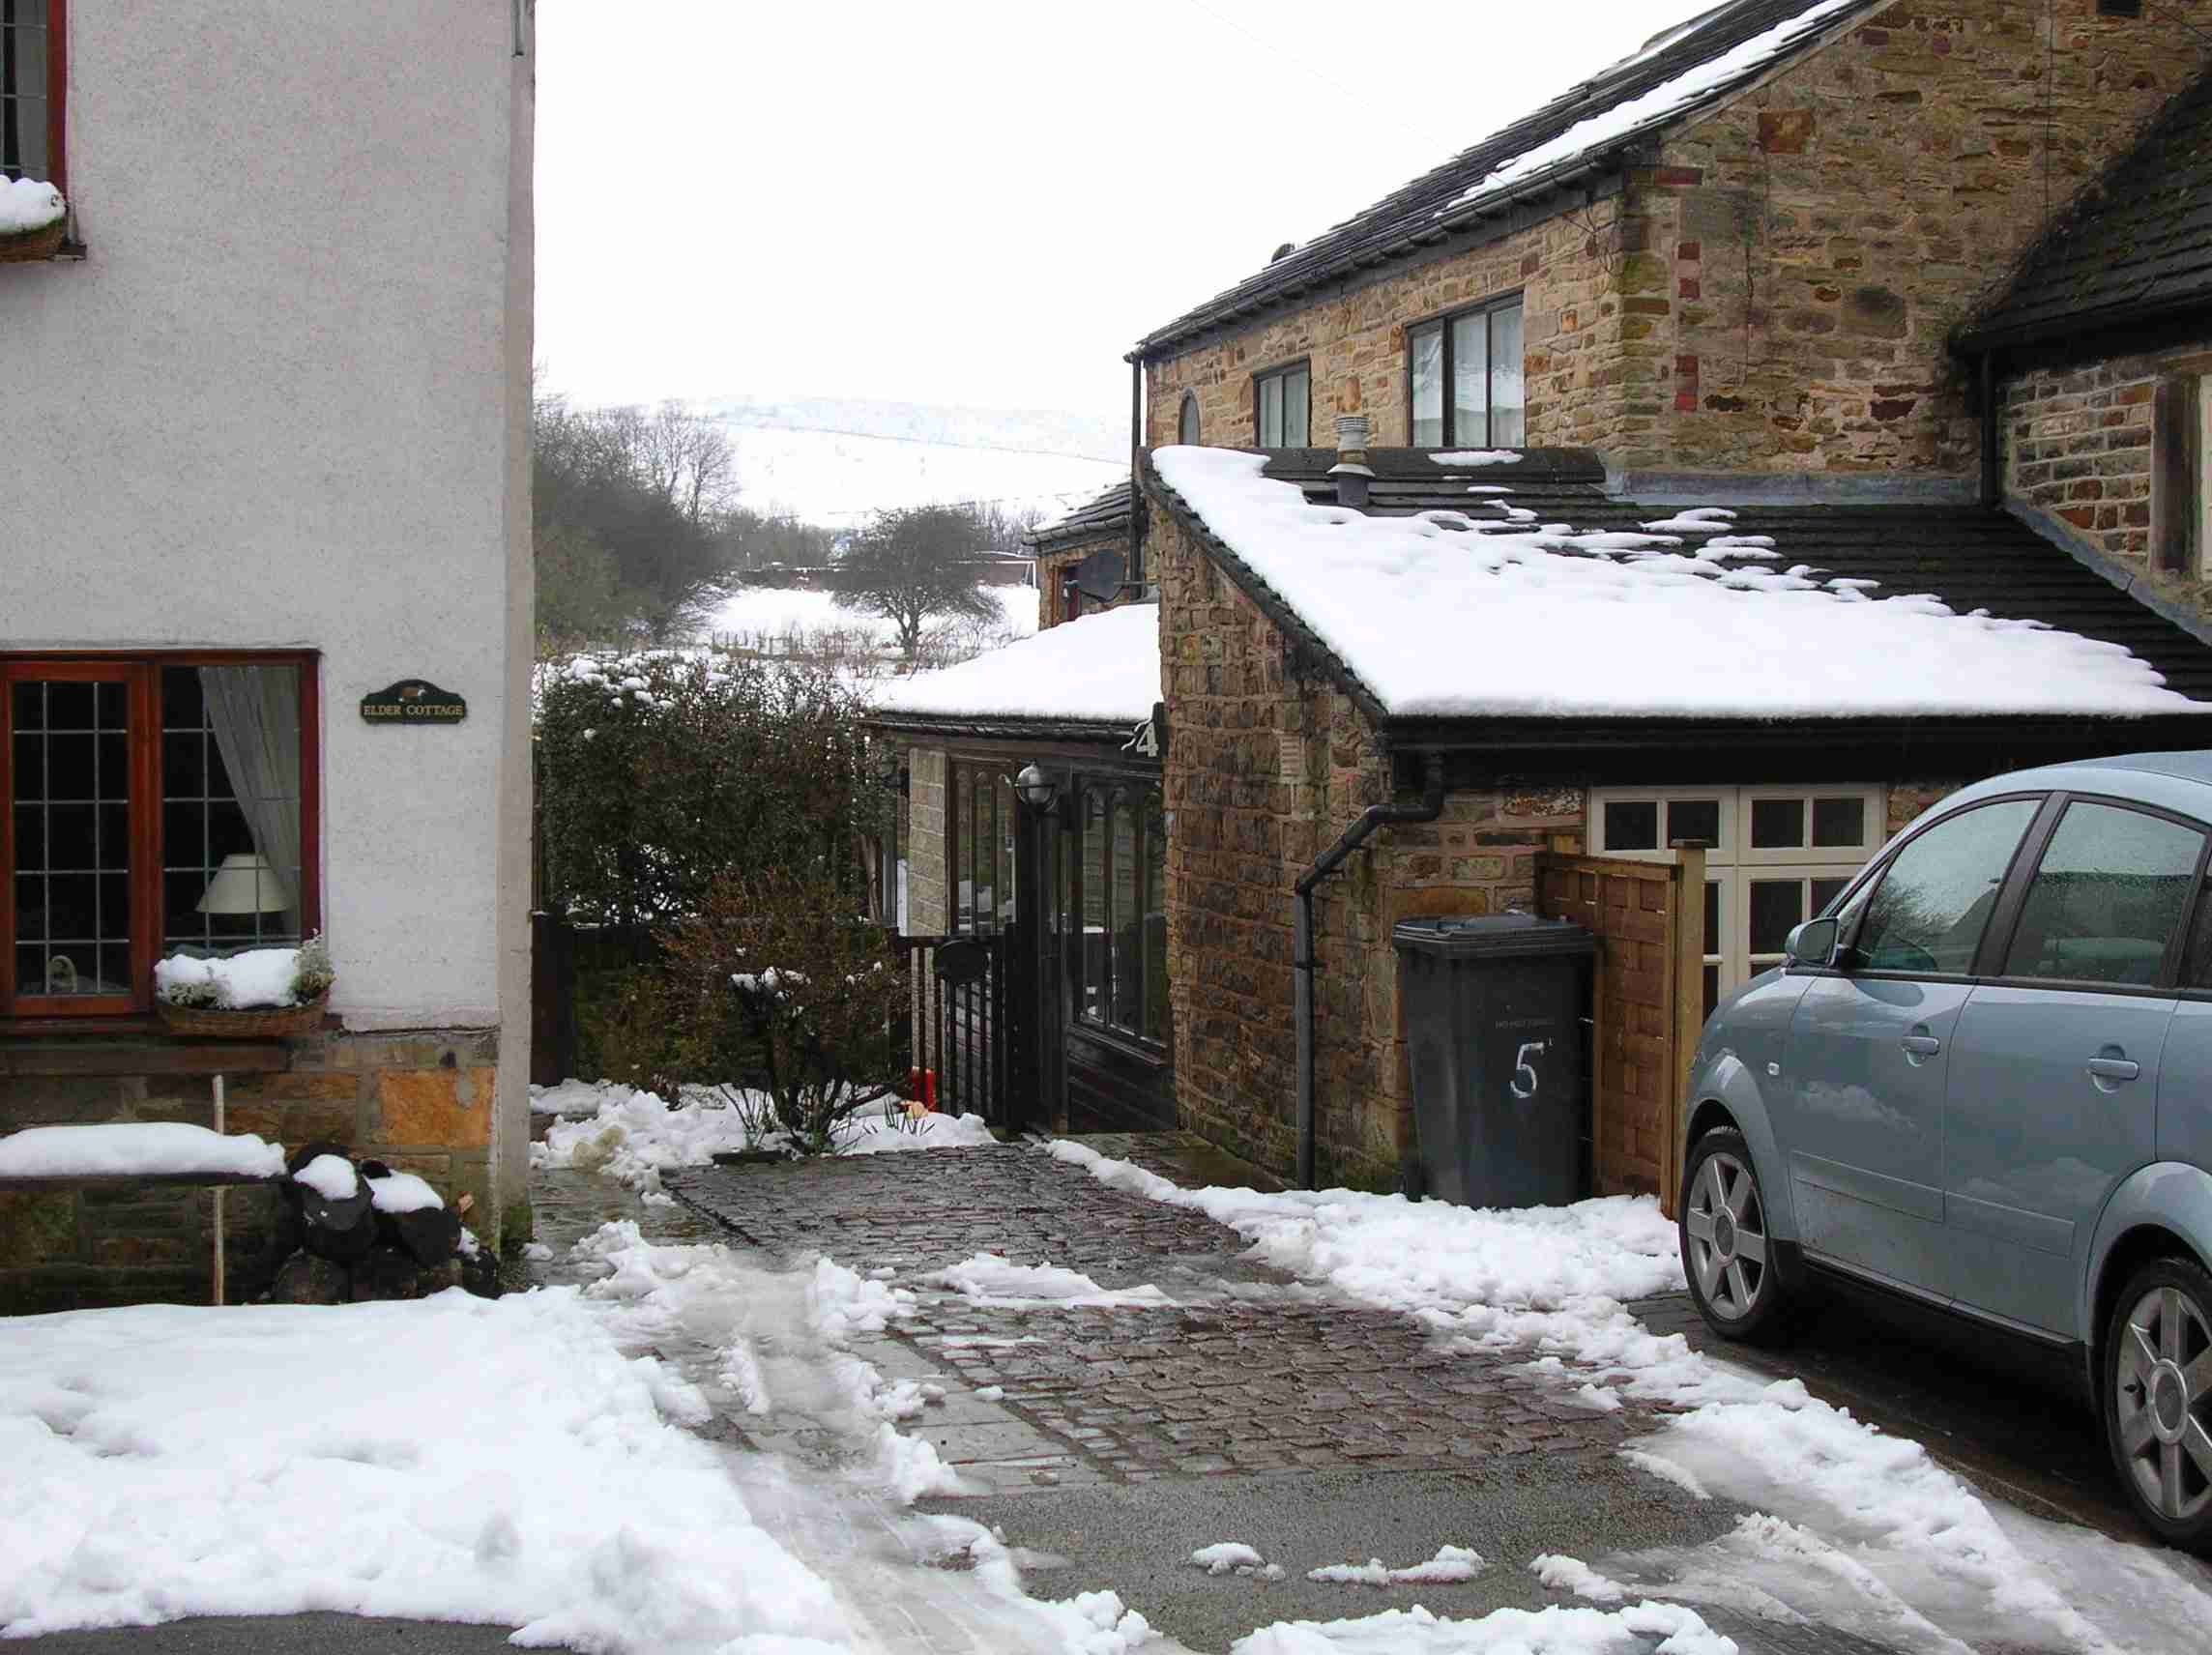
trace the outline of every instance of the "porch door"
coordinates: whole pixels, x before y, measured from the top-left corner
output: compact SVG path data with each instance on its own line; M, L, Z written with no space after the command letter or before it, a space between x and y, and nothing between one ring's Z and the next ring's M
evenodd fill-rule
M1165 952L1165 823L1156 774L1077 774L1057 844L1058 1095L1069 1132L1160 1130L1176 1126Z

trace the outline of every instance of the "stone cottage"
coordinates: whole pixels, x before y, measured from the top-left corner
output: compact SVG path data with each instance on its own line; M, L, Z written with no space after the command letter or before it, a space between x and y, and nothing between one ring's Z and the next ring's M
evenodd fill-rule
M274 33L247 11L19 2L5 12L5 173L53 183L68 200L66 237L0 267L0 416L12 482L0 531L0 1131L44 1124L213 1120L213 1077L226 1077L227 1128L297 1146L327 1139L423 1176L487 1242L527 1223L532 65L526 8L491 0L437 8L323 8ZM209 1190L113 1184L0 1191L0 1310L210 1294ZM156 1014L153 968L165 954L289 944L321 933L337 974L321 1028L280 1038L181 1037ZM229 1197L228 1296L247 1297L267 1282L275 1202L257 1189Z
M1400 1178L1412 1150L1410 1048L1390 927L1410 915L1566 908L1608 934L1593 1060L1625 1102L1594 1126L1593 1176L1607 1189L1664 1183L1684 1024L1767 963L1897 826L1965 780L2060 755L2200 743L2212 682L2199 622L2082 542L2081 518L2040 512L1997 481L1991 413L2031 368L1972 348L1972 333L2077 197L2190 104L2212 37L2160 8L2058 0L2046 13L1979 0L1933 13L1898 0L1734 0L1656 38L1611 69L1143 338L1132 354L1150 450L1139 472L1146 574L1158 588L1167 973L1177 1119L1277 1171L1382 1185ZM1600 912L1644 870L1665 869L1674 893ZM1674 967L1680 987L1635 998Z

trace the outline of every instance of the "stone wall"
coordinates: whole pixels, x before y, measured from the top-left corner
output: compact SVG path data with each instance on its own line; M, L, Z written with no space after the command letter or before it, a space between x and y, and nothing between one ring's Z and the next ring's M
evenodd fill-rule
M1378 447L1409 444L1406 328L1449 309L1520 291L1524 300L1528 445L1606 447L1616 438L1617 397L1605 370L1619 338L1611 270L1618 261L1618 203L1609 200L1479 247L1400 271L1357 289L1152 365L1148 378L1150 442L1173 442L1182 392L1189 388L1199 399L1202 439L1215 446L1250 446L1257 441L1251 374L1306 357L1312 363L1311 432L1316 445L1331 445L1337 414L1366 413Z
M1280 1174L1295 1166L1295 1039L1292 1011L1293 885L1301 872L1367 806L1391 797L1385 759L1365 716L1320 672L1303 672L1285 637L1172 521L1155 522L1152 544L1162 591L1163 661L1173 732L1163 773L1169 827L1169 971L1176 1037L1178 1107L1183 1125ZM1390 1187L1412 1140L1392 927L1398 919L1429 913L1484 914L1533 900L1535 853L1556 840L1579 846L1584 797L1579 791L1500 789L1451 793L1438 824L1383 829L1316 891L1316 1104L1319 1175L1324 1182Z
M1378 445L1407 443L1405 326L1457 305L1520 289L1526 304L1528 445L1594 447L1622 469L1734 473L1914 473L1966 480L1977 470L1977 431L1946 335L1998 289L2027 244L2212 58L2212 35L2163 16L2099 18L2094 0L2052 0L2056 44L2046 43L2046 9L2006 0L1957 0L1938 9L1901 1L1673 135L1617 198L1383 278L1151 366L1149 389L1151 441L1171 441L1182 390L1196 391L1206 442L1237 447L1254 442L1251 372L1310 356L1315 442L1329 443L1335 413L1368 412Z
M1978 434L1946 335L1996 291L2029 243L2211 58L2206 36L2153 11L2137 19L2098 17L2095 0L2053 0L2054 43L2047 39L2046 9L1998 0L1955 0L1938 8L1898 3L1670 139L1637 209L1648 231L1623 272L1623 305L1648 311L1659 326L1626 351L1623 373L1654 415L1648 437L1613 455L1620 464L1708 471L1931 472L1966 478L1977 469Z
M1040 552L1036 561L1040 628L1048 628L1069 618L1062 606L1062 582L1084 558L1103 549L1114 549L1126 556L1128 537L1125 527L1061 544ZM1137 599L1138 594L1130 593L1108 602L1086 596L1079 598L1079 615L1091 615Z
M2212 340L2080 366L2036 369L2011 379L2000 390L2005 487L2009 497L2059 519L2087 546L2127 566L2167 595L2205 613L2212 612L2212 591L2205 566L2187 575L2161 570L2153 564L2153 407L2158 380L2168 373L2202 374L2212 369Z
M451 1206L469 1195L471 1227L482 1227L493 1210L492 1145L499 1037L492 1030L394 1033L330 1033L290 1039L253 1054L264 1062L280 1053L285 1068L226 1075L226 1128L296 1147L320 1138L423 1176ZM48 1190L0 1192L0 1314L150 1301L207 1302L211 1294L213 1190L177 1186L73 1187L63 1184ZM143 1121L213 1124L211 1060L202 1049L168 1043L127 1044L11 1042L0 1077L0 1132L35 1126ZM262 1292L287 1246L276 1234L279 1201L268 1188L247 1185L226 1194L226 1290L233 1303Z
M946 861L947 764L945 749L915 747L908 750L908 855L907 934L941 937L950 931L950 899Z

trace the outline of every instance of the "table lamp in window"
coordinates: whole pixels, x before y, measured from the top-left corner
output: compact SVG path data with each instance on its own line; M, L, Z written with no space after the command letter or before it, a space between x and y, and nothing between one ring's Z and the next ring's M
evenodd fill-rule
M204 915L239 918L284 912L291 906L291 898L276 871L258 853L233 853L224 857L196 907Z

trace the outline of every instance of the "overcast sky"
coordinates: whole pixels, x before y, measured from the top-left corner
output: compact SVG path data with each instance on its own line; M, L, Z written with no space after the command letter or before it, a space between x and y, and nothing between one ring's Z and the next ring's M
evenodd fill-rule
M1280 242L1309 239L1713 0L1462 0L1457 6L1380 0L942 0L936 5L853 0L539 0L538 11L538 355L553 386L589 404L713 395L843 396L1120 414L1127 405L1125 352L1137 337L1259 268Z

